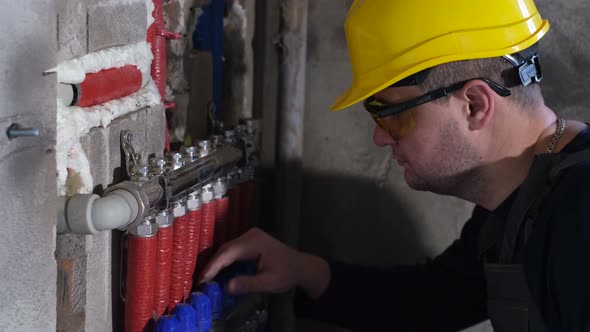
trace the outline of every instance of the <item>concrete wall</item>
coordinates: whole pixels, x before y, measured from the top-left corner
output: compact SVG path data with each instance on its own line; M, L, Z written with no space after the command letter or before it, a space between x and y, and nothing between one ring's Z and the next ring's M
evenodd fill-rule
M348 87L351 77L342 23L351 2L317 0L309 2L308 58L305 125L304 165L305 169L303 211L301 233L301 244L304 249L349 262L378 265L420 262L439 253L457 237L472 208L471 204L452 198L414 191L407 187L400 169L392 163L390 150L375 147L372 142L373 122L358 105L337 113L328 112L331 102ZM586 18L590 13L590 4L585 0L537 0L540 12L553 24L549 35L541 42L542 62L545 73L543 87L547 103L560 114L575 119L590 120L586 110L590 102L590 96L587 92L589 78L590 24ZM311 325L301 323L300 331L313 331ZM489 331L489 326L483 325L477 329ZM316 330L329 331L325 326Z
M1 201L2 211L7 221L0 236L0 331L103 331L112 329L113 297L116 306L118 296L112 297L111 293L118 281L117 259L112 259L112 243L117 241L108 231L95 236L55 235L56 212L55 207L56 191L56 74L45 76L41 74L62 61L75 58L102 49L144 40L147 23L147 11L145 0L129 1L28 1L17 3L1 3L0 8L1 18L7 29L1 38L3 46L0 67L3 74L0 80L0 124L3 129L0 138L0 183L3 189ZM108 128L94 128L80 140L90 163L90 170L97 194L113 182L120 166L119 132L124 129L133 129L143 155L153 152L161 155L163 148L164 119L162 107L157 106L136 111L112 122ZM34 138L27 137L9 140L4 133L12 123L40 129L40 137Z
M56 115L55 105L56 91L54 83L55 76L42 76L43 71L56 65L56 30L55 9L52 1L40 1L14 2L2 1L0 5L0 19L3 23L4 32L0 37L2 48L0 59L0 157L0 209L3 219L0 239L0 331L47 331L55 326L56 265L54 260L55 240L55 137ZM14 123L40 130L40 137L23 137L9 140L6 135L6 129Z

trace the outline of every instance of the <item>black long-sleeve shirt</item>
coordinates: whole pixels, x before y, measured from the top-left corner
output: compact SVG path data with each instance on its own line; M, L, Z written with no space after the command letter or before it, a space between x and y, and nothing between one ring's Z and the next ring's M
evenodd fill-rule
M487 319L485 277L482 260L478 254L478 242L482 226L491 212L502 219L506 218L515 197L514 193L492 212L476 205L471 217L463 227L460 238L432 261L420 265L385 268L366 267L329 261L331 268L331 281L326 291L316 300L309 299L300 291L296 296L296 312L301 316L333 323L358 331L394 330L399 331L457 331ZM567 169L541 209L533 231L524 248L522 259L529 287L545 323L551 331L563 331L590 332L590 161ZM571 153L590 147L590 127L580 133L561 151Z

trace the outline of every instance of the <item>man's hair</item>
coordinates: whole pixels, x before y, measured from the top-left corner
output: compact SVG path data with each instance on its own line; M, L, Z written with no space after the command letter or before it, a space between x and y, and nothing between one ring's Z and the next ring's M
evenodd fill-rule
M539 84L534 84L524 87L517 80L517 69L508 61L501 57L479 59L451 62L433 67L426 79L420 86L425 92L448 86L461 81L478 78L487 78L511 90L511 96L506 97L522 108L529 108L539 102L542 98L541 90Z

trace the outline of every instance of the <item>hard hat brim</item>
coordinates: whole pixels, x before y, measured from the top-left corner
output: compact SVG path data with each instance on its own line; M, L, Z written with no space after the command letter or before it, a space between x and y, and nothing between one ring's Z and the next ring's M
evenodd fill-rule
M375 69L361 77L356 77L351 86L345 93L338 97L331 107L332 112L344 109L357 103L403 79L422 70L442 64L456 61L498 57L519 52L537 43L548 31L550 26L548 20L542 20L536 27L536 31L530 34L528 38L508 47L488 50L482 45L475 46L476 51L467 52L461 49L462 45L457 40L481 40L482 44L486 42L485 38L481 38L483 33L496 34L506 27L484 31L463 31L444 35L416 47L426 50L435 48L439 50L443 49L447 55L441 56L416 63L411 63L412 61L404 61L403 54L397 61L388 63ZM524 29L531 28L530 19L518 23ZM400 62L408 64L405 69L400 69ZM406 54L416 54L416 49L406 52ZM373 82L384 82L376 86ZM468 36L476 32L478 36ZM372 82L367 84L362 82Z

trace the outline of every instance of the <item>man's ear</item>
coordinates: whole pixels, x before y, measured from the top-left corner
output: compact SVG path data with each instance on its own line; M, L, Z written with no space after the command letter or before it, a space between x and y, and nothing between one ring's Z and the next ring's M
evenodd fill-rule
M480 80L472 80L465 84L463 91L465 92L462 96L467 103L468 107L468 112L465 113L469 126L469 130L479 130L483 128L491 121L494 111L495 104L494 99L495 92L484 82Z

